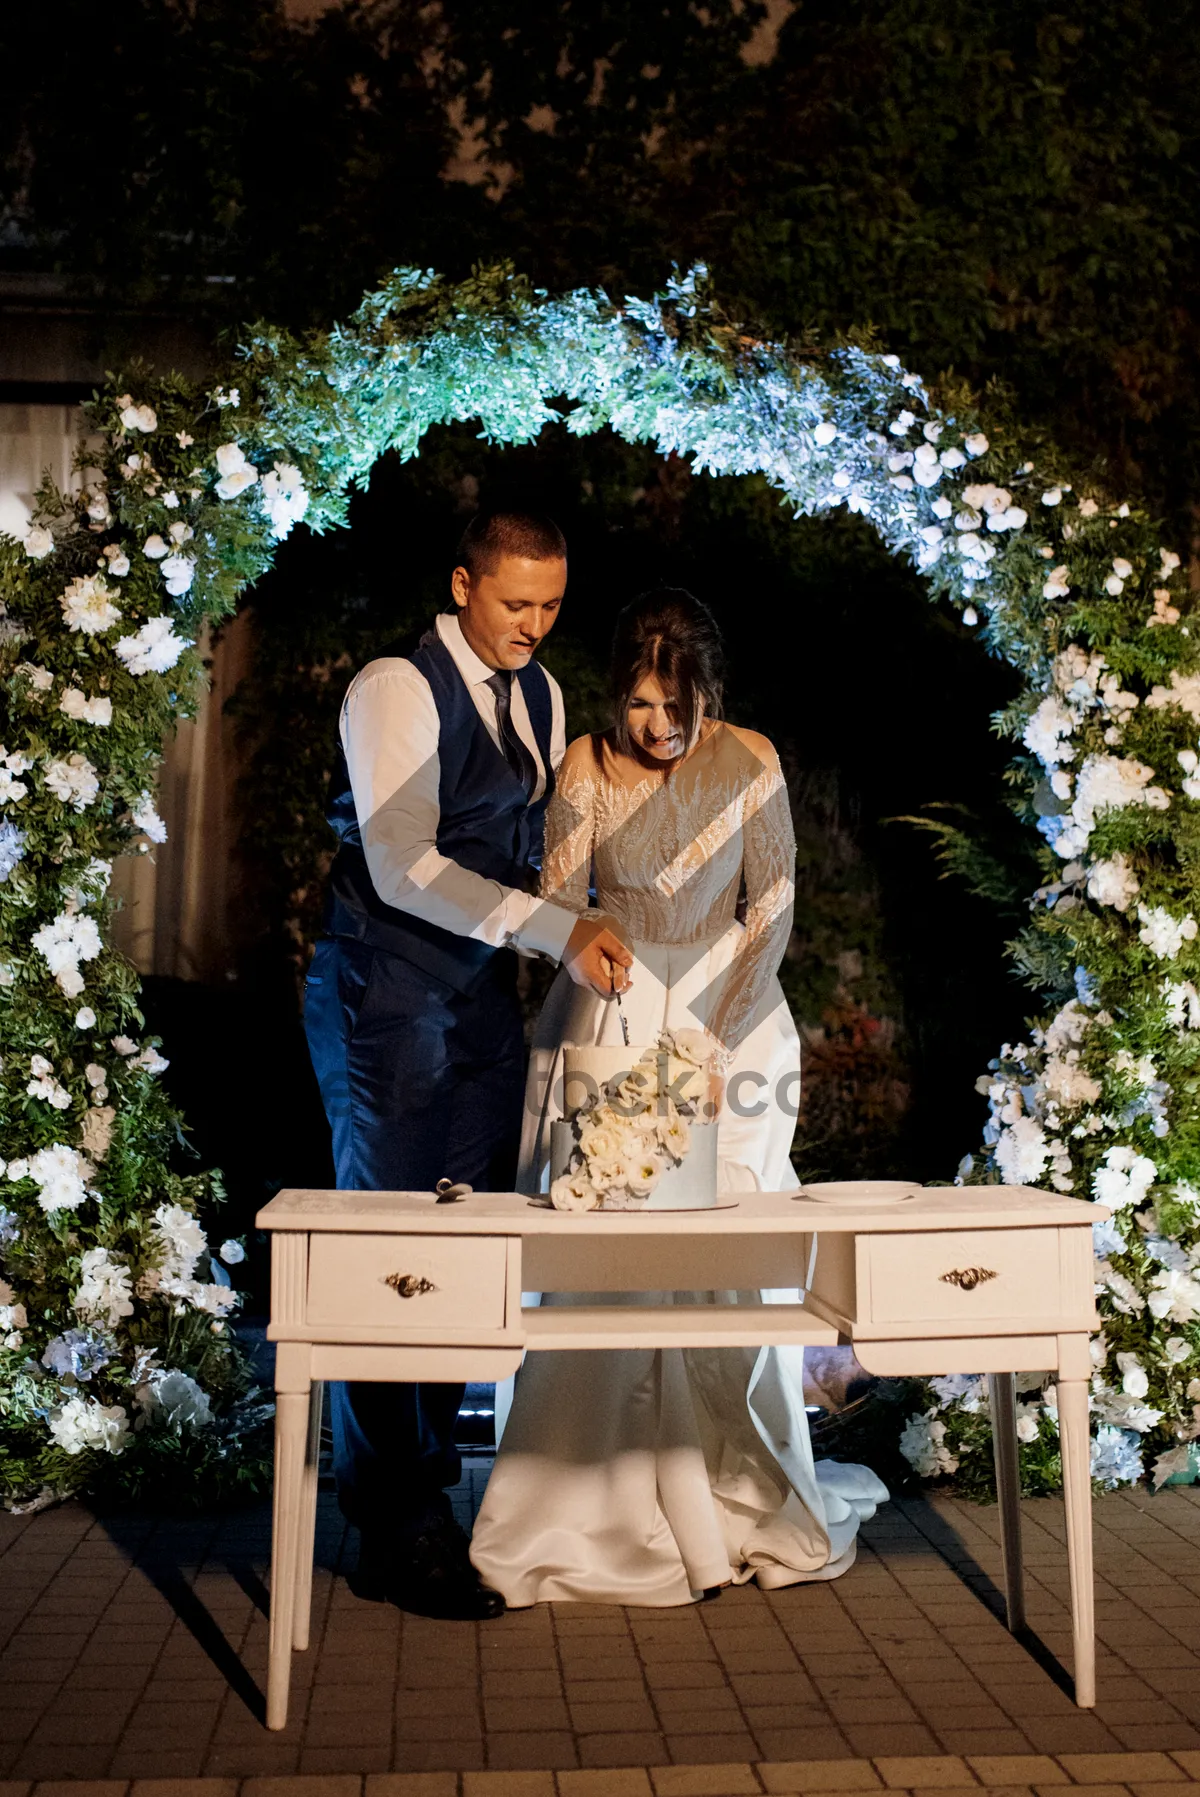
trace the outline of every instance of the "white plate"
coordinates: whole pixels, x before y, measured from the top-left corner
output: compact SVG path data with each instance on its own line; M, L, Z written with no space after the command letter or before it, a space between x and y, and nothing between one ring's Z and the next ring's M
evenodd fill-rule
M878 1208L915 1200L923 1195L923 1188L916 1183L904 1181L849 1181L845 1182L829 1182L803 1186L795 1196L798 1200L806 1200L845 1207Z

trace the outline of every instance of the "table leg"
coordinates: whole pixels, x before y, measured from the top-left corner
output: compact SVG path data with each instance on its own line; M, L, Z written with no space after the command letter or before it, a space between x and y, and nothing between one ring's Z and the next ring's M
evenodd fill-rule
M1000 1517L1007 1628L1015 1634L1025 1627L1021 1529L1019 1456L1016 1429L1015 1376L1011 1373L989 1374L989 1385L997 1495Z
M311 1604L320 1446L324 1383L315 1380L311 1387L309 1401L309 1423L304 1462L301 1509L296 1546L296 1569L292 1647L298 1651L306 1650L310 1642Z
M277 1730L286 1727L297 1578L297 1556L302 1512L305 1451L310 1405L309 1391L276 1393L275 1468L266 1727Z
M1088 1401L1089 1387L1086 1379L1065 1379L1059 1376L1057 1388L1072 1608L1075 1688L1076 1703L1088 1709L1095 1705L1095 1661L1090 1449Z

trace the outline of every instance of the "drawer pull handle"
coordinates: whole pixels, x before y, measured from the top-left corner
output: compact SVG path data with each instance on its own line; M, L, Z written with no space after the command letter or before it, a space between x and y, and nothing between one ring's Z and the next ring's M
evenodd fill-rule
M426 1277L417 1275L394 1272L385 1277L384 1283L392 1289L402 1298L406 1299L438 1290L437 1286Z
M952 1284L965 1291L972 1291L979 1285L995 1279L998 1275L995 1271L982 1267L968 1267L970 1268L952 1270L940 1276L941 1282Z

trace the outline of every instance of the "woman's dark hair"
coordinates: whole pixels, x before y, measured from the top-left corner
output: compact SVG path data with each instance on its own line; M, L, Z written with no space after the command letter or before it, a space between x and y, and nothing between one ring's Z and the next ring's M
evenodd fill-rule
M638 596L620 612L613 641L610 681L614 712L614 738L617 749L636 758L636 749L629 732L627 714L633 694L643 679L652 674L665 691L674 694L685 744L690 747L695 740L703 717L721 716L724 675L724 649L719 629L709 609L684 588L658 587Z

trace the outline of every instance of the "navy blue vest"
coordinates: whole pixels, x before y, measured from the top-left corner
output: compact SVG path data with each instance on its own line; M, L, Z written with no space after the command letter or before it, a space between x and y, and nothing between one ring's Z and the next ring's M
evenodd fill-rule
M546 792L533 803L485 727L451 654L432 629L408 658L428 680L439 718L439 820L435 846L444 857L486 878L524 890L534 890L541 861L544 813L554 783L551 768L551 694L546 673L534 662L516 672L546 774ZM329 789L327 818L341 840L331 870L325 913L325 932L406 958L461 993L472 990L496 952L483 942L445 930L386 903L376 892L368 871L344 753L340 749Z

